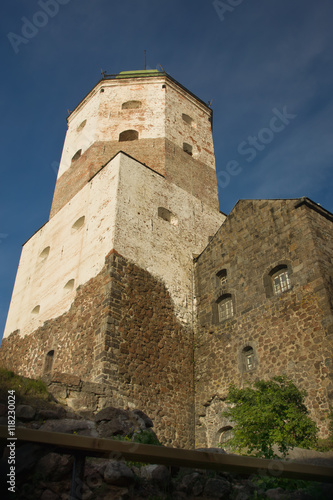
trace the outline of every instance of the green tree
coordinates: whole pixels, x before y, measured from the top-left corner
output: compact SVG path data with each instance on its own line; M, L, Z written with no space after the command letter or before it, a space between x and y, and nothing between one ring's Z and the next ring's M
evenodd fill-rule
M317 427L308 415L308 411L304 403L306 392L298 389L292 382L283 376L277 376L268 381L261 380L254 382L253 387L250 386L240 389L231 384L226 401L230 406L222 415L228 418L233 424L233 436L228 442L231 449L259 457L271 458L279 456L272 450L275 444L284 458L289 450L296 446L305 447L310 447L315 445L317 438Z

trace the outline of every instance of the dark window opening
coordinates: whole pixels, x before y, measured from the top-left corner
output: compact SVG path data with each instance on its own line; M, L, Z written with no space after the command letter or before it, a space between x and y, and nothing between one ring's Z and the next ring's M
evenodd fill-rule
M143 102L135 100L131 100L131 101L124 102L122 105L122 109L137 109L141 108Z
M177 225L178 224L178 220L176 216L169 210L163 207L158 207L158 217L168 222L173 225Z
M191 156L192 156L193 152L193 148L192 145L189 144L184 142L183 144L183 148L184 152L185 152Z
M188 124L191 125L193 125L194 121L190 116L184 113L183 112L182 117L183 121Z
M79 159L81 155L82 151L82 149L80 149L73 155L75 156L73 156L71 161L73 162Z
M219 286L223 286L227 284L227 271L226 269L222 269L216 274L217 280L217 285Z
M134 130L125 130L119 134L119 141L130 141L137 140L139 136L138 131Z
M255 353L253 347L249 346L247 346L242 350L242 354L243 370L246 371L252 371L256 366Z
M45 359L44 370L44 374L51 373L53 365L54 355L54 350L52 350L48 352Z

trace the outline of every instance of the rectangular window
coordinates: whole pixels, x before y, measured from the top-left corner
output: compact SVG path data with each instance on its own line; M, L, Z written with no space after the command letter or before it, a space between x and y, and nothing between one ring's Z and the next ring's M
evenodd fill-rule
M232 299L227 299L220 302L218 307L219 311L219 320L220 322L229 318L233 316L233 304Z
M274 293L277 295L286 291L290 289L291 288L289 276L287 270L285 270L273 276Z

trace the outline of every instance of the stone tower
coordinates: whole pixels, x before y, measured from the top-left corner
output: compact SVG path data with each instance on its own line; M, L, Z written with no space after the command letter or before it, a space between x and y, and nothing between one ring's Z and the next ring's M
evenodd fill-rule
M212 111L208 106L168 75L157 71L124 72L102 79L68 117L68 126L49 220L24 244L15 284L0 355L1 362L22 375L38 377L50 371L76 375L85 381L107 383L114 404L141 408L154 418L163 441L182 446L192 446L194 420L193 375L193 313L194 304L193 255L200 253L226 217L219 212L212 135Z

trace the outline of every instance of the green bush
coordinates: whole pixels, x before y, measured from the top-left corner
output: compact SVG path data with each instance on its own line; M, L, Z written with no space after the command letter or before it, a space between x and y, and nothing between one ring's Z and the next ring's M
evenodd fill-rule
M249 386L241 389L231 385L226 401L230 406L222 415L233 422L233 437L227 442L231 449L247 454L267 458L280 458L273 450L274 444L284 458L289 450L296 446L303 447L314 447L317 440L317 427L308 415L308 411L304 403L306 392L298 389L292 382L282 375L267 381L261 380L254 382L253 387Z

